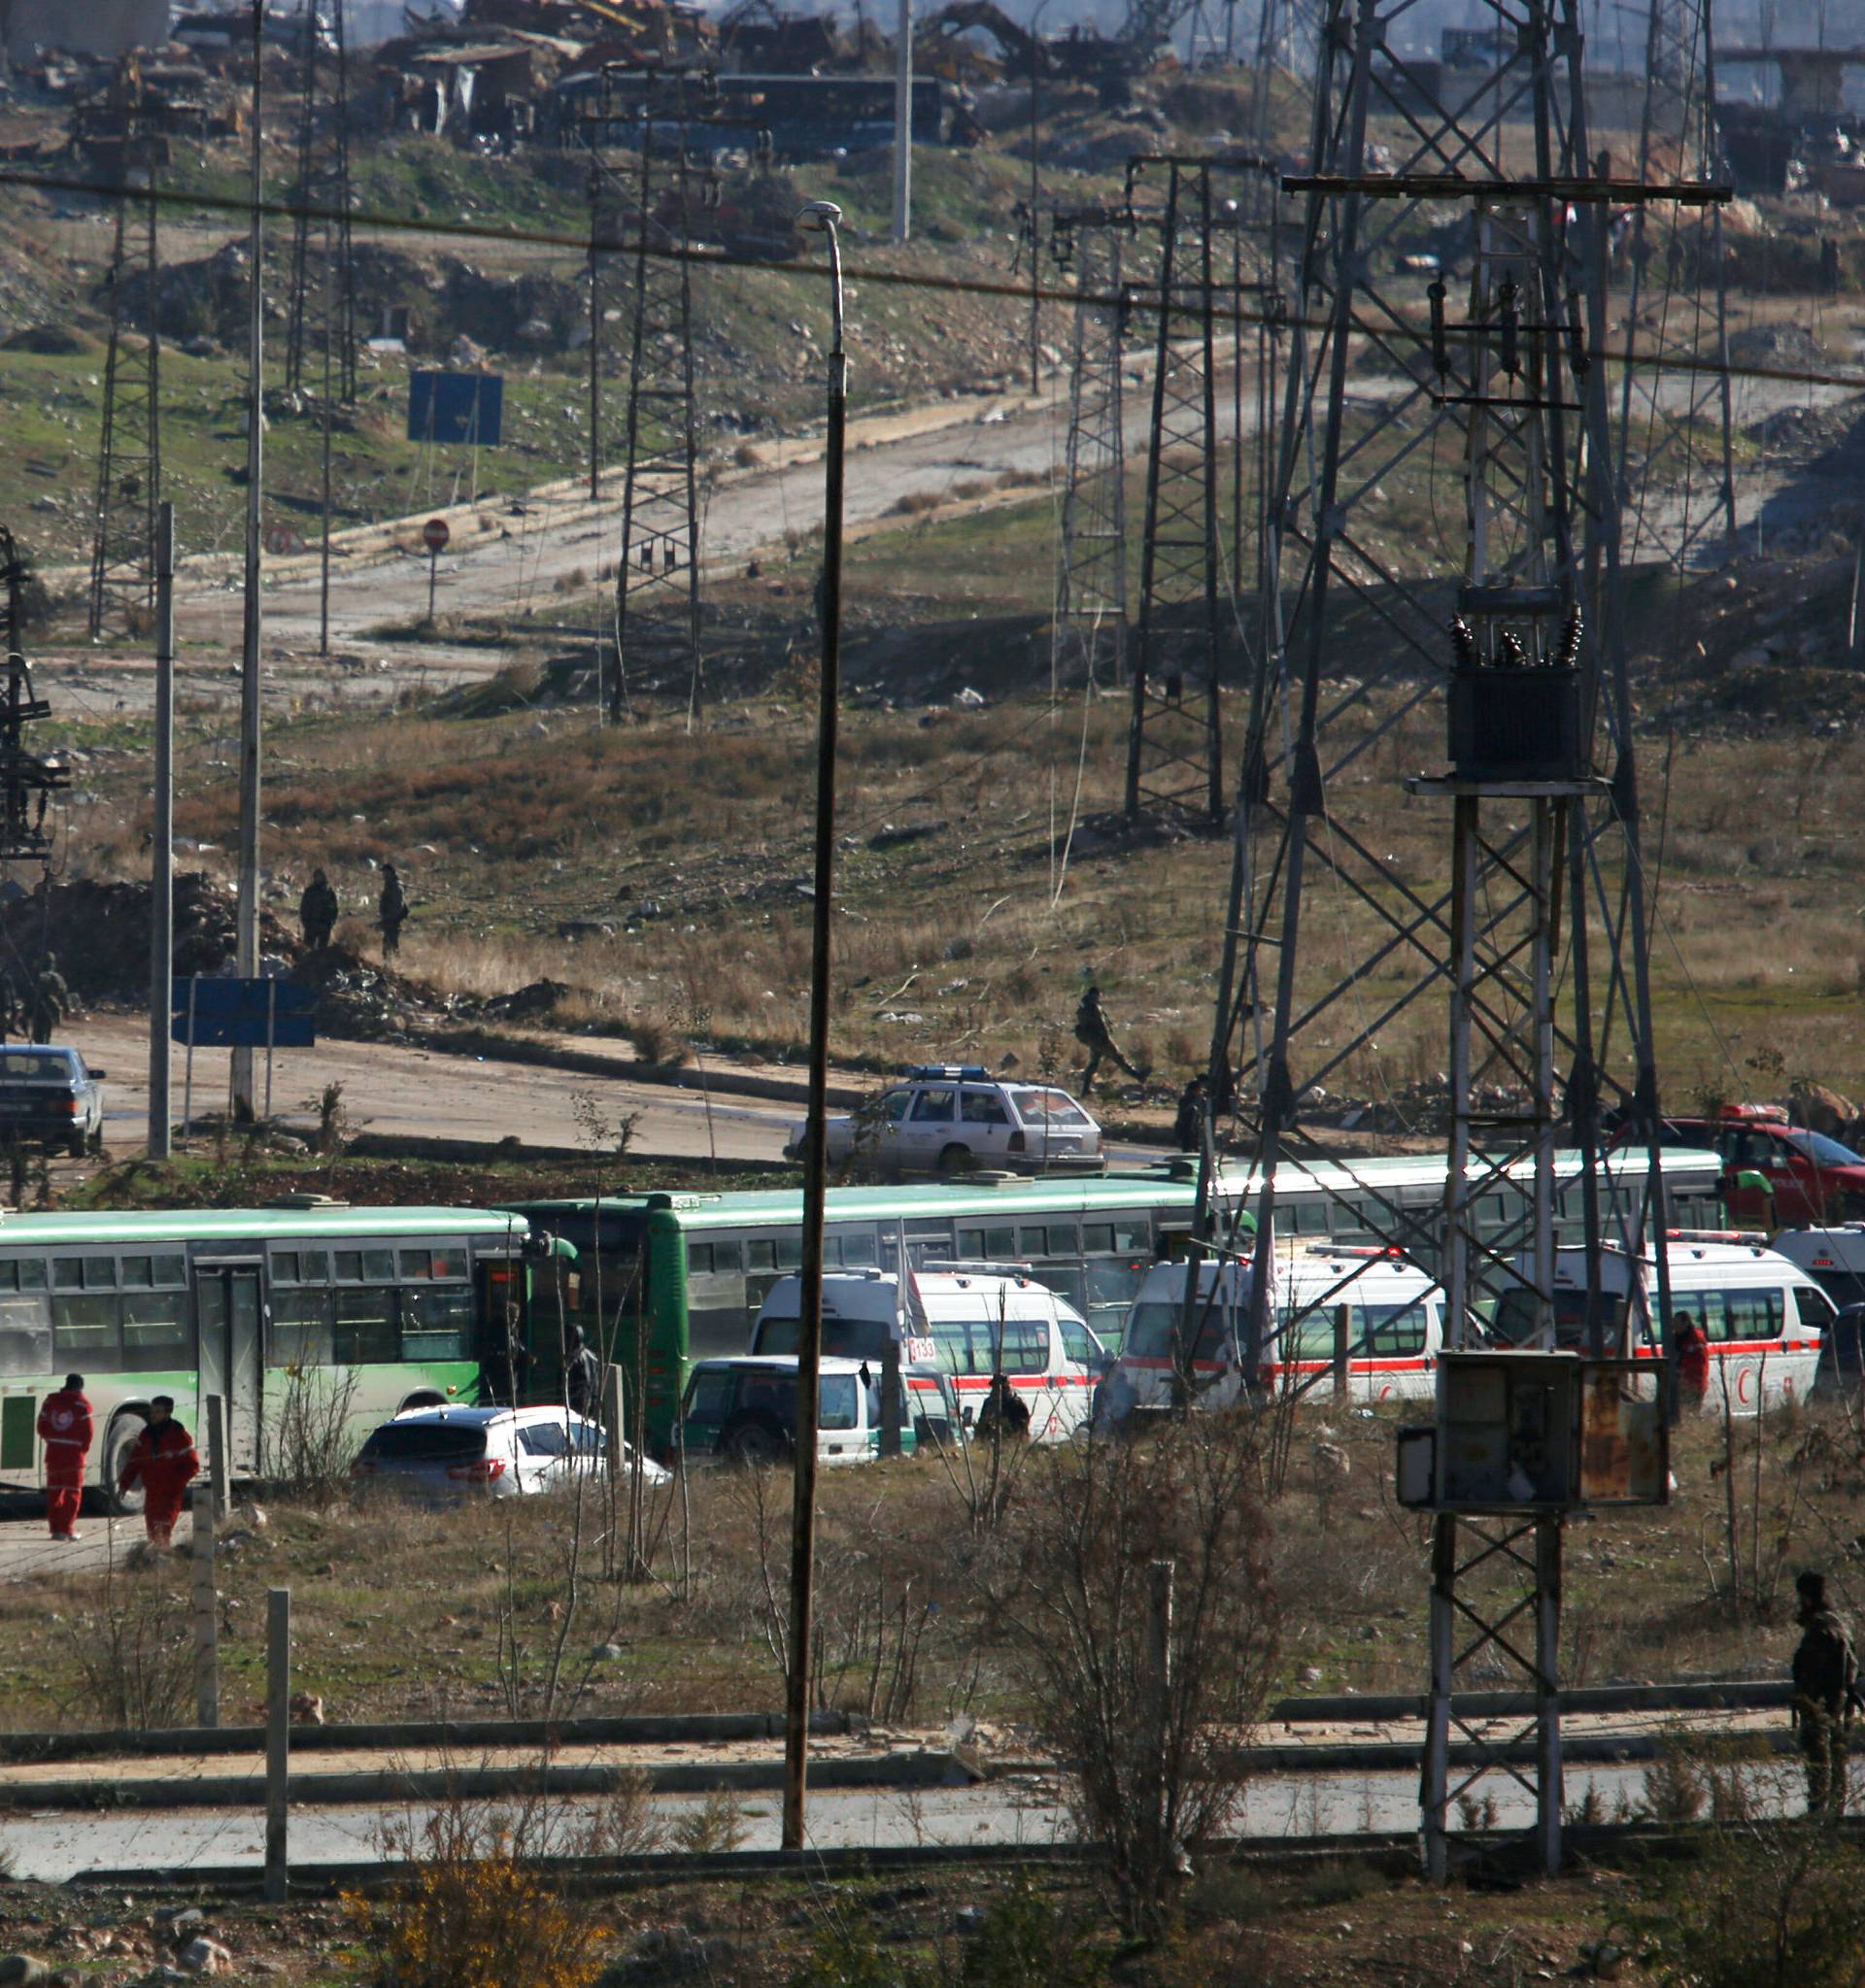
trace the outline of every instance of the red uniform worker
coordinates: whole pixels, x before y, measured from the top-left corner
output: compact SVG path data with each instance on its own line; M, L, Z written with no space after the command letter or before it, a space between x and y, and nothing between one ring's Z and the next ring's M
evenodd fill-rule
M160 1395L152 1399L149 1421L127 1453L119 1485L126 1494L139 1480L144 1487L146 1531L151 1543L163 1548L170 1546L172 1528L180 1512L187 1485L199 1472L199 1459L186 1428L173 1418L173 1398Z
M74 1373L67 1376L64 1388L46 1398L37 1420L37 1432L45 1445L45 1475L50 1532L53 1538L74 1540L81 1536L74 1528L82 1499L85 1461L94 1434L90 1407L84 1392L84 1376Z
M1694 1412L1703 1408L1709 1389L1711 1365L1710 1346L1706 1337L1689 1312L1678 1312L1674 1315L1673 1333L1678 1368L1678 1390L1680 1407Z

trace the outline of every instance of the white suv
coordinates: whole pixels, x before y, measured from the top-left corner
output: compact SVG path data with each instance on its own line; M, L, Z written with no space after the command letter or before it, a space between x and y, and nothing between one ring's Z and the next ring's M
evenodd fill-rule
M1100 1173L1106 1169L1100 1126L1071 1095L1040 1082L998 1081L979 1065L929 1065L911 1069L904 1084L890 1088L857 1113L831 1115L827 1123L828 1158L832 1164L858 1158L902 1172L955 1173L980 1167L1030 1173ZM794 1124L785 1150L788 1158L801 1158L806 1126Z

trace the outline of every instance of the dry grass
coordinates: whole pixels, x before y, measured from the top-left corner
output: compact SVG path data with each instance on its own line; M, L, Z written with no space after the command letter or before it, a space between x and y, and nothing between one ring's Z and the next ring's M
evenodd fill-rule
M440 1515L380 1499L322 1511L279 1507L271 1529L226 1560L225 1718L257 1720L263 1698L263 1590L290 1583L301 1681L336 1719L483 1714L507 1709L509 1649L565 1651L557 1710L729 1710L779 1703L790 1480L703 1470L693 1474L690 1537L676 1511L649 1525L661 1584L636 1588L585 1577L565 1621L567 1505L554 1499L465 1505ZM1849 1544L1865 1534L1865 1446L1841 1415L1775 1415L1765 1430L1757 1493L1751 1428L1737 1427L1738 1557L1763 1576L1737 1609L1725 1601L1721 1434L1708 1418L1678 1433L1676 1500L1661 1512L1602 1513L1570 1529L1563 1661L1574 1685L1693 1673L1779 1675L1792 1646L1791 1577L1803 1564L1826 1567L1844 1606L1865 1611L1865 1584ZM991 1568L1018 1550L1031 1479L1015 1479L1000 1535L971 1525L961 1485L928 1459L825 1475L821 1485L819 1695L821 1702L899 1722L933 1726L962 1711L988 1721L1026 1719L1009 1652L988 1604ZM1303 1414L1288 1489L1267 1513L1284 1634L1279 1690L1418 1691L1425 1677L1426 1527L1391 1502L1394 1418L1315 1408ZM79 1724L98 1714L72 1702L64 1651L46 1623L97 1612L102 1576L41 1581L0 1617L0 1649L16 1726ZM161 1571L118 1571L116 1604L134 1608L142 1586L165 1593ZM1306 1467L1316 1440L1339 1444L1351 1462L1346 1481ZM586 1569L601 1566L595 1499L582 1552Z

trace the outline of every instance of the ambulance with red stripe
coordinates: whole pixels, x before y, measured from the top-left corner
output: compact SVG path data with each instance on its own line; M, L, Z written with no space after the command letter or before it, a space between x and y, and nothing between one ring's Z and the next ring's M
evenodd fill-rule
M899 1345L902 1368L918 1363L948 1375L966 1428L982 1413L995 1372L1001 1372L1017 1398L1030 1409L1029 1436L1037 1441L1064 1441L1089 1420L1096 1384L1111 1361L1096 1335L1068 1301L1023 1271L1006 1274L1004 1264L944 1262L908 1273L904 1294L894 1272L827 1273L823 1281L823 1353L878 1363L890 1338ZM797 1348L800 1279L786 1275L767 1294L752 1334L752 1354L791 1354ZM912 1419L943 1414L943 1409L909 1401Z
M1327 1389L1338 1347L1344 1343L1349 1392L1355 1400L1377 1401L1428 1397L1434 1392L1437 1357L1443 1340L1443 1294L1432 1276L1394 1251L1318 1241L1284 1259L1271 1297L1268 1347L1258 1382L1275 1392L1306 1385ZM1187 1264L1157 1264L1142 1284L1130 1312L1121 1357L1099 1393L1096 1415L1098 1429L1171 1407L1175 1361L1186 1336ZM1221 1409L1242 1396L1253 1269L1249 1262L1201 1263L1191 1309L1189 1374L1194 1406Z
M1736 1232L1677 1230L1666 1237L1673 1326L1685 1315L1705 1333L1712 1362L1705 1408L1721 1413L1725 1399L1737 1415L1755 1415L1762 1405L1808 1398L1818 1367L1823 1334L1837 1315L1831 1300L1809 1272L1780 1252ZM1655 1319L1658 1293L1655 1257L1649 1250L1636 1263L1617 1243L1603 1247L1601 1283L1612 1305L1606 1329L1611 1341L1622 1331L1635 1288L1645 1299L1641 1315ZM1555 1345L1561 1350L1579 1349L1586 1333L1586 1251L1572 1246L1555 1252ZM1523 1288L1504 1292L1496 1308L1491 1335L1502 1344L1532 1344L1532 1295ZM1637 1346L1638 1357L1657 1358L1658 1348L1649 1342Z

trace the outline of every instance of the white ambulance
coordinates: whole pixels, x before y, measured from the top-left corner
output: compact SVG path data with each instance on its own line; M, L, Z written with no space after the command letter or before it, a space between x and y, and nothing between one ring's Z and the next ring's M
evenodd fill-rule
M1339 1331L1345 1327L1349 1390L1354 1399L1374 1401L1430 1396L1444 1333L1441 1287L1414 1264L1384 1249L1316 1241L1284 1261L1270 1301L1270 1342L1258 1380L1272 1391L1307 1384L1327 1395ZM1158 1264L1147 1275L1131 1307L1121 1355L1097 1398L1096 1426L1111 1428L1134 1415L1160 1412L1172 1405L1174 1352L1185 1330L1186 1264ZM1194 1407L1232 1406L1242 1394L1254 1266L1249 1263L1201 1263L1193 1300L1188 1370Z
M1030 1411L1028 1433L1034 1441L1063 1441L1088 1421L1097 1383L1110 1362L1102 1344L1075 1308L1049 1288L1000 1264L935 1263L908 1275L906 1292L893 1271L825 1274L823 1353L878 1362L890 1336L900 1345L902 1365L922 1362L949 1375L965 1424L971 1427L984 1409L995 1373L1002 1373L1016 1398ZM778 1280L766 1297L752 1333L752 1354L794 1354L797 1348L800 1280L793 1275Z
M1725 1399L1737 1415L1755 1415L1762 1404L1808 1398L1818 1367L1823 1333L1836 1315L1831 1301L1810 1273L1778 1250L1725 1232L1672 1231L1666 1240L1673 1325L1687 1315L1708 1340L1712 1367L1704 1407L1720 1413ZM1606 1326L1610 1344L1617 1341L1636 1284L1645 1293L1646 1315L1656 1311L1656 1259L1650 1250L1636 1264L1622 1248L1609 1243L1602 1252L1602 1287L1612 1304ZM1573 1246L1555 1252L1555 1343L1562 1350L1583 1347L1586 1330L1586 1251ZM1528 1344L1532 1301L1524 1290L1505 1292L1495 1313L1492 1336L1507 1344ZM1635 1349L1639 1357L1656 1358L1658 1347L1645 1342Z

